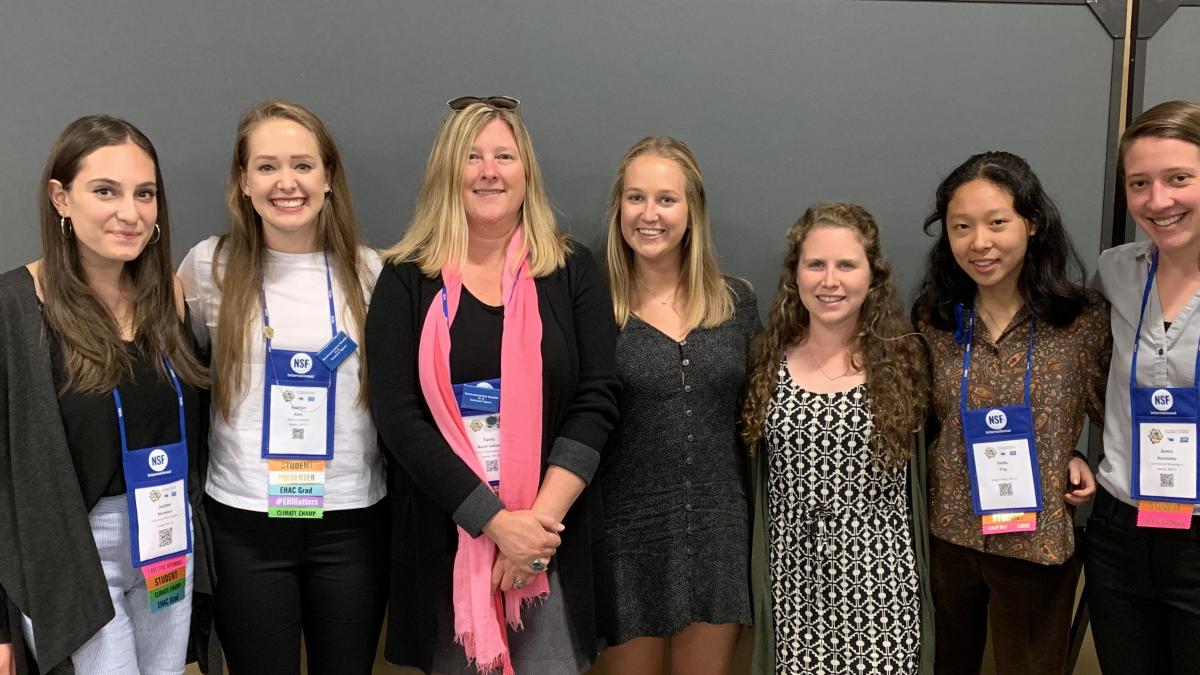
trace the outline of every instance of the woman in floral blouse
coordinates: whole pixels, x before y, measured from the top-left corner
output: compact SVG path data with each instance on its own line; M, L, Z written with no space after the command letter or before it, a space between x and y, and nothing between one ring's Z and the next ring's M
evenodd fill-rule
M979 671L990 619L997 673L1063 673L1079 567L1074 555L1073 508L1091 498L1096 486L1086 461L1074 453L1086 417L1101 421L1111 342L1107 306L1099 295L1079 285L1084 272L1054 205L1025 160L1004 151L973 155L938 186L935 211L924 223L927 233L940 224L913 312L914 323L929 347L933 374L932 409L939 427L928 450L932 585L936 617L936 672L961 674Z

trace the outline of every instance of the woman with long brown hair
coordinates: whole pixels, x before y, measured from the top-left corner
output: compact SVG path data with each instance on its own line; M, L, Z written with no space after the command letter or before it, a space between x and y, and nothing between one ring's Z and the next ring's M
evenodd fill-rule
M754 513L751 562L755 626L754 673L886 672L928 673L933 657L925 636L933 626L928 598L923 465L915 434L923 425L929 376L923 346L904 319L873 217L859 205L828 202L810 208L787 232L788 250L767 327L754 348L742 418L743 438L751 454Z
M193 527L205 469L198 389L209 381L186 328L183 295L172 274L166 192L154 147L143 133L127 121L97 114L73 121L56 140L42 178L39 205L43 258L0 276L0 306L4 317L0 339L0 409L6 417L0 437L0 542L0 672L80 672L180 674L184 669L194 587L207 590L206 573L195 579L191 552L204 550L203 527Z
M360 344L369 295L380 265L377 254L362 243L343 164L332 136L319 117L296 103L271 99L249 109L239 123L226 191L231 230L194 246L179 269L198 336L212 347L213 395L211 440L212 468L206 490L219 584L215 600L217 627L232 673L298 673L301 632L310 673L368 673L373 662L386 597L387 521L383 467L366 401L366 369Z

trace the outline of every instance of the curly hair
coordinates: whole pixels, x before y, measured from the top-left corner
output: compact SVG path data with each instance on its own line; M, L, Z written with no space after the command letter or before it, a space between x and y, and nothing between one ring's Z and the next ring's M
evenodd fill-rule
M924 422L930 378L924 344L906 321L892 277L891 267L882 254L877 223L863 207L849 203L823 203L809 208L787 232L788 251L782 266L778 291L771 305L767 327L753 345L741 419L743 440L752 456L762 440L768 405L776 390L778 366L788 347L799 344L808 338L810 315L801 302L796 274L806 236L818 227L843 227L855 232L863 246L869 266L870 283L849 348L854 367L865 369L873 423L872 446L879 468L901 467L912 455L912 436Z
M926 235L933 235L932 228L941 224L936 239L927 256L925 270L912 311L913 324L926 323L942 331L955 330L957 323L954 311L955 304L972 305L976 294L976 285L954 258L945 221L950 202L958 188L976 179L986 180L1011 195L1015 211L1036 229L1036 236L1030 236L1018 281L1018 290L1024 303L1038 320L1057 327L1069 326L1086 307L1087 301L1083 286L1084 267L1063 225L1059 211L1026 161L1015 154L1001 151L992 151L974 155L951 172L937 188L935 209L924 221Z

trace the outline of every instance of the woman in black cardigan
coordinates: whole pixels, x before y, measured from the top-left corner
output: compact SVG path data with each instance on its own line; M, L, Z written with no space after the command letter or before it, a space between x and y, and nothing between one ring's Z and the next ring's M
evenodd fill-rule
M594 579L603 554L592 542L603 535L599 495L587 488L617 415L613 357L615 336L608 291L589 253L557 231L530 141L512 98L453 100L428 160L415 215L404 238L389 251L368 313L365 337L371 371L371 405L388 459L393 522L392 585L386 655L391 662L437 672L470 672L470 668L503 667L506 672L577 673L587 670L596 653ZM502 606L510 627L506 633L495 612Z

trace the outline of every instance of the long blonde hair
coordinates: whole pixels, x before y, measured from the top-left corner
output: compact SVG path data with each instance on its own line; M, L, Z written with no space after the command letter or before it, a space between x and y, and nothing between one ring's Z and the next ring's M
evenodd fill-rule
M43 260L37 271L42 290L45 320L60 341L67 374L65 389L93 393L109 392L124 376L132 374L132 363L115 318L90 286L81 267L78 240L72 234L71 220L61 219L46 190L53 179L69 190L85 158L102 147L132 143L147 154L155 167L158 236L152 238L137 258L125 263L124 272L133 284L133 340L144 355L166 354L181 380L197 387L208 387L208 372L193 353L186 330L178 315L170 244L171 232L165 186L154 146L144 134L128 121L105 115L91 115L77 119L65 128L52 148L42 176L39 208ZM165 366L155 358L161 377L167 378Z
M843 227L855 232L864 248L870 269L870 283L849 348L855 368L865 368L873 423L871 443L879 467L901 467L912 455L912 435L923 425L930 380L924 344L911 329L900 306L888 261L882 256L877 223L863 207L847 203L825 203L809 208L787 232L788 251L781 270L778 294L773 300L766 329L756 340L750 361L746 395L741 416L743 441L752 456L763 437L768 405L776 391L778 367L788 347L807 339L811 317L801 301L796 276L804 241L811 231L819 227Z
M634 253L625 241L621 231L621 210L625 176L631 162L638 157L649 155L675 161L686 178L685 197L688 208L688 223L683 242L682 285L687 291L687 304L683 316L687 331L696 327L712 328L732 318L734 307L726 282L717 264L706 203L706 195L697 161L687 145L677 138L665 136L648 136L635 143L621 160L611 191L606 221L605 269L611 291L615 321L623 329L631 313L636 284L634 278Z
M461 267L467 256L468 229L462 195L465 166L473 143L482 127L494 119L502 119L512 130L525 171L526 193L521 215L531 275L542 278L565 265L567 246L566 237L557 227L528 131L517 111L494 108L483 102L475 102L458 112L451 111L444 120L428 156L414 213L401 240L381 254L390 263L416 262L426 276L435 277L445 265L454 268Z
M316 139L330 189L316 222L316 244L330 259L334 274L345 295L352 321L361 333L365 320L367 305L361 289L371 287L374 282L366 262L358 256L362 240L340 154L331 133L316 115L297 103L276 99L262 102L250 108L239 122L226 190L226 203L230 218L230 230L220 238L213 255L214 282L222 295L213 358L214 377L213 400L221 414L230 417L235 396L243 387L244 360L252 339L259 336L254 319L261 315L259 294L267 249L264 237L262 219L249 200L242 197L241 179L248 166L249 138L260 125L271 120L290 120L307 129ZM365 402L367 393L365 354L360 348L360 374L359 403ZM226 259L219 265L222 254Z

